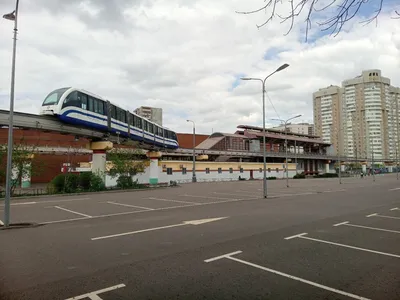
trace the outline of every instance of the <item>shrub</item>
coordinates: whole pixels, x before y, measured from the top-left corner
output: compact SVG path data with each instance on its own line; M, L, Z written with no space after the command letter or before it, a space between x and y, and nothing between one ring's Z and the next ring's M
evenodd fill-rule
M305 179L305 177L306 179L305 174L301 173L302 174L297 174L292 177L295 179Z
M277 178L273 176L269 177L267 177L267 180L276 180Z
M88 190L90 189L90 185L92 176L92 173L90 172L82 172L81 174L80 172L78 183L79 187L84 190Z
M101 191L106 190L105 184L100 176L96 174L90 173L90 191Z
M125 188L131 188L133 185L133 181L131 176L127 175L120 175L117 180L117 187L124 189Z

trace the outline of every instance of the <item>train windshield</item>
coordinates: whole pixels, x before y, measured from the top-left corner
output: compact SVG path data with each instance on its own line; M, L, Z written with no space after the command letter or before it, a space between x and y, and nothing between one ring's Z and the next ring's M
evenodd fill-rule
M43 106L49 105L53 105L58 104L59 101L61 97L64 93L64 92L68 90L70 88L60 88L62 89L58 89L50 93L45 99L42 105Z

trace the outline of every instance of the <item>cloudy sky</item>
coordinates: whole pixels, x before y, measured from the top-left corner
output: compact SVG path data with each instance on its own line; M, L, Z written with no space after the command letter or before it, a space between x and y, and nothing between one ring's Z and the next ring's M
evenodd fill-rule
M164 125L179 132L191 132L191 124L185 121L189 118L196 122L198 132L209 134L213 131L234 132L239 124L262 125L261 86L259 82L240 81L240 76L264 77L284 63L290 64L289 68L271 77L267 82L267 123L272 124L270 118L288 118L296 114L304 115L298 120L312 122L312 93L320 88L333 84L340 85L342 80L359 75L362 69L379 68L384 76L391 78L393 85L400 86L400 19L393 19L396 0L385 0L386 5L376 27L375 23L365 26L358 23L373 13L374 7L364 8L359 16L347 24L341 34L336 37L321 33L314 23L309 40L305 42L303 15L296 21L290 34L285 35L289 25L276 19L258 30L256 26L269 16L263 12L252 15L239 15L235 11L258 9L264 0L68 0L21 0L20 8L16 76L16 110L37 113L44 98L51 90L67 86L79 87L100 95L130 110L143 105L162 107L164 112ZM9 100L13 22L0 19L0 108L8 110ZM0 0L0 15L13 11L16 0ZM316 21L327 16L327 12L316 16ZM286 12L287 7L279 7L280 13Z

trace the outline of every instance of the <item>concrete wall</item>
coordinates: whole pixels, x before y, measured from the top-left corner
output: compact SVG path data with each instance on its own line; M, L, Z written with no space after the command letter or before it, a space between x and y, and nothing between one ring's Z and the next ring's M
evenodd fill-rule
M246 179L250 179L251 171L253 171L253 179L263 179L263 173L261 169L263 168L263 163L233 162L196 162L196 176L198 182L213 181L225 181L238 180L239 176ZM192 163L185 161L159 161L158 169L159 171L159 183L168 183L172 180L179 183L192 182ZM276 177L280 179L285 178L285 172L282 163L268 163L267 166L267 177ZM139 183L148 184L150 175L149 168L146 168L145 172L133 177L133 180L138 180ZM106 186L111 187L117 185L117 178L112 178L107 175L106 178ZM292 178L296 173L295 164L292 163L288 164L289 174L289 178ZM172 167L172 174L167 174L167 169ZM209 173L206 173L206 168L209 168ZM186 175L185 173L183 169L186 168ZM220 173L217 168L221 168ZM230 168L232 168L232 173L230 173ZM242 167L243 172L239 172ZM268 167L271 171L268 172Z

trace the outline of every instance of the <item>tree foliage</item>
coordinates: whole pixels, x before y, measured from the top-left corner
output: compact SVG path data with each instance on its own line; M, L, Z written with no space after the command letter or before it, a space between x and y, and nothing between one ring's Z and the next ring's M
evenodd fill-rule
M346 23L361 13L363 9L369 9L374 13L369 18L361 22L366 25L374 21L376 22L386 3L390 2L386 0L330 0L326 1L322 0L291 0L287 1L275 0L264 0L264 4L255 10L247 11L238 11L235 13L244 14L255 14L264 11L267 16L265 21L257 25L259 29L277 18L282 23L289 22L289 29L285 35L289 34L293 27L296 19L301 16L305 15L305 20L306 25L305 34L305 38L307 39L315 19L322 20L315 22L323 31L328 31L335 36L339 34ZM392 18L400 19L400 10L394 10ZM283 5L289 5L283 8L289 12L282 14L277 12Z
M140 173L144 172L146 166L145 161L143 157L143 153L139 150L131 149L125 149L115 148L107 153L107 159L110 163L109 171L109 175L114 178L121 175L124 176L134 176Z
M13 173L12 176L13 180L11 182L10 193L11 197L14 193L16 187L22 183L22 179L26 177L31 177L40 174L43 170L44 166L43 164L36 166L32 169L32 159L34 154L36 150L36 147L25 143L24 139L21 139L18 143L14 144L12 156ZM0 145L0 161L1 165L0 170L0 181L3 185L3 189L5 190L6 178L6 160L8 148L8 145Z

